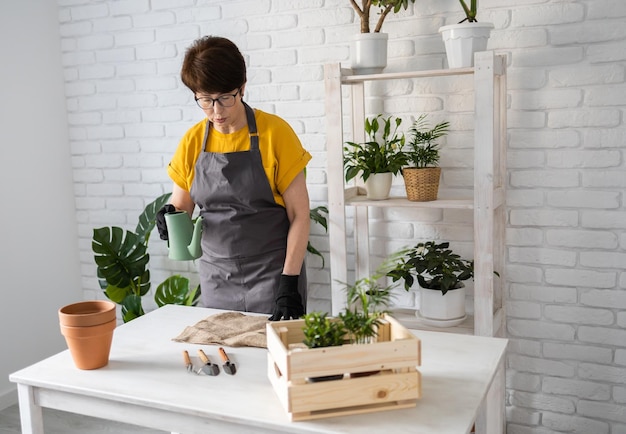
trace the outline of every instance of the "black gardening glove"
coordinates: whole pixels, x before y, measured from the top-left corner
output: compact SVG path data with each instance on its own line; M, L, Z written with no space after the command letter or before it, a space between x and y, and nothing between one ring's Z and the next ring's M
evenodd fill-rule
M301 297L298 291L298 282L299 276L282 275L280 277L279 287L275 301L275 305L273 314L269 319L269 321L276 321L293 319L297 319L304 315L304 309Z
M175 212L176 208L170 204L166 204L156 213L156 224L161 240L168 240L168 232L165 218L165 214Z

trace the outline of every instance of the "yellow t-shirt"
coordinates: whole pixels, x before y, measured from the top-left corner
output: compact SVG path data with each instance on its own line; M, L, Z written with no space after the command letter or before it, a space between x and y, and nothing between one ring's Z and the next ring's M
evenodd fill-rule
M278 116L255 109L255 116L259 138L259 147L265 172L277 204L284 206L282 194L296 177L306 166L312 157L303 147L298 137L288 123ZM195 165L202 148L205 131L206 120L202 120L189 129L180 141L177 149L168 166L168 175L177 185L186 191L190 191L195 174ZM230 134L224 134L210 128L206 151L220 153L225 153L246 151L250 149L250 140L248 126Z

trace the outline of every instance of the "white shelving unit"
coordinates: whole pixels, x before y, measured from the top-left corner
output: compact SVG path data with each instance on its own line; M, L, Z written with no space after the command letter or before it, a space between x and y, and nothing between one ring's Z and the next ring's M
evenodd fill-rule
M345 292L341 282L348 282L346 207L354 207L355 274L359 277L370 276L369 207L400 207L454 209L473 209L474 249L474 315L457 328L444 330L487 336L504 336L505 318L503 301L504 271L506 144L506 65L504 56L485 51L475 54L475 67L468 68L359 75L353 75L351 70L342 68L338 63L325 65L325 78L327 137L329 224L332 314L337 315L345 306ZM410 202L403 196L380 201L367 200L360 188L347 186L344 181L343 158L344 131L343 124L343 105L348 101L351 105L352 124L350 140L364 142L365 96L365 83L378 80L416 79L448 76L451 81L463 75L474 75L474 176L473 199L443 200L428 202ZM410 323L411 328L421 328L416 324ZM499 277L493 273L497 270Z

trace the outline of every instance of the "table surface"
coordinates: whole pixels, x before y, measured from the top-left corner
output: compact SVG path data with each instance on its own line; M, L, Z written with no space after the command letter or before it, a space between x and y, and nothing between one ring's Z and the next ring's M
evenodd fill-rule
M290 422L267 377L267 349L245 347L225 348L231 360L238 368L235 376L222 372L216 377L191 374L184 368L182 352L187 349L197 367L200 363L196 350L201 347L214 363L222 364L216 345L197 345L172 341L186 327L220 311L195 307L167 305L115 329L109 364L97 370L80 370L74 367L69 351L64 351L10 375L10 380L33 391L35 405L54 408L176 432L205 432L208 427L226 426L229 432L268 432L311 433L363 433L376 427L391 429L393 433L450 434L469 433L498 367L503 360L507 343L506 339L414 330L414 334L421 340L422 365L418 368L422 374L422 397L414 408L394 410L298 422Z

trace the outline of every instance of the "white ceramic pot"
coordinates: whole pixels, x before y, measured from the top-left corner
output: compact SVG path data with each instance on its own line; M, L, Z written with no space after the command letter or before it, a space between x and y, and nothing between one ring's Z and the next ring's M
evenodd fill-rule
M485 51L491 31L495 26L491 23L474 22L470 23L463 23L444 26L439 29L443 39L445 46L449 68L460 68L473 66L475 52Z
M445 295L439 290L420 288L420 305L419 316L426 319L445 322L462 319L466 316L465 305L465 297L466 293L465 284L459 288L447 291Z
M391 188L393 179L393 175L390 171L385 173L379 173L371 174L365 182L365 186L367 193L367 198L373 200L379 200L388 199Z
M354 36L350 47L351 63L351 67L355 74L370 74L381 73L387 65L387 56L388 34L377 32L361 33Z

